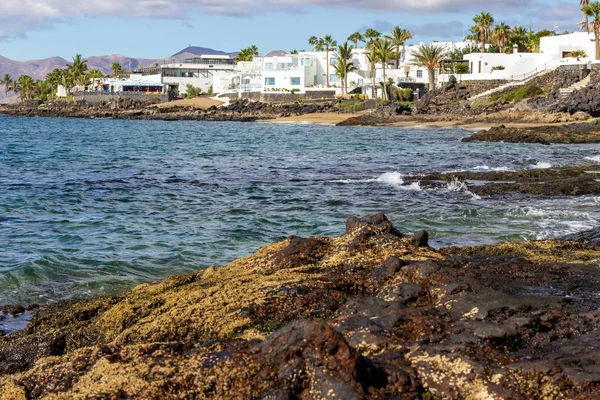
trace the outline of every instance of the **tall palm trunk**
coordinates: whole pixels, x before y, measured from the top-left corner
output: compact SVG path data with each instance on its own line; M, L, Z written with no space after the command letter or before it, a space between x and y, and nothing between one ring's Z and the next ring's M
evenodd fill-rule
M589 18L586 14L585 16L584 23L585 24L585 28L586 32L590 33L589 32Z
M397 46L397 50L396 57L397 55L396 62L396 69L400 69L400 56L401 58L400 49L400 45Z
M430 67L429 66L428 71L429 77L428 75L429 81L429 90L431 91L435 90L435 72L434 68Z
M383 76L383 99L386 101L388 101L387 89L386 76L386 69L385 62L382 62Z
M329 48L327 44L326 51L326 87L328 88L330 87L329 76Z
M596 40L596 60L600 60L600 31L596 28L594 28L594 36Z

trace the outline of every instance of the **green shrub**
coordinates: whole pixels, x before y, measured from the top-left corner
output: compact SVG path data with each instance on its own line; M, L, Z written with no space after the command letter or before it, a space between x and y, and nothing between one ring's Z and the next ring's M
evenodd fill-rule
M352 112L363 111L365 110L365 106L363 101L357 100L352 100L350 101L343 101L338 104L338 107L346 112Z
M413 90L409 88L407 88L403 90L403 94L402 96L403 100L408 101L412 101L413 97Z
M469 68L467 64L463 63L454 63L453 68L453 72L456 74L467 74L469 70Z
M210 85L210 86L207 92L208 95L211 96L213 95L213 85Z
M199 88L192 86L194 85L188 84L186 86L186 98L194 98L198 97L202 94L202 90Z
M544 95L544 91L536 85L532 85L530 86L526 86L521 88L515 92L509 92L501 95L499 94L493 94L490 101L495 102L500 98L504 98L506 102L510 103L516 101L518 101L532 97Z
M500 65L496 66L493 66L491 69L491 71L501 70L505 70L505 67Z

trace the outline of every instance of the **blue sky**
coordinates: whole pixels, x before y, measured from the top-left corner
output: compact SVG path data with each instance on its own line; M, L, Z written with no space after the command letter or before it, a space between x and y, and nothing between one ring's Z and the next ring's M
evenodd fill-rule
M575 30L580 19L579 0L506 0L502 1L472 0L249 0L0 0L0 55L17 60L39 59L54 56L69 58L77 52L85 56L119 54L140 58L160 58L169 56L187 46L192 45L233 52L252 44L257 45L262 53L272 50L308 49L307 38L312 35L321 36L329 33L340 42L354 31L372 27L387 33L395 24L411 30L415 36L413 42L461 40L463 32L471 26L473 14L489 10L497 21L539 29Z

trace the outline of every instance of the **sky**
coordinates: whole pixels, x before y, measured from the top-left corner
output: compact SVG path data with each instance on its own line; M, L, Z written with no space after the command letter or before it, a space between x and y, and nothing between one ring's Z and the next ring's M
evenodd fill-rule
M80 52L83 56L120 54L138 58L160 58L167 57L190 45L232 52L251 45L258 45L261 55L273 50L311 49L306 40L313 35L320 37L329 34L339 41L343 41L353 32L373 28L385 34L397 25L411 31L414 37L411 43L438 41L460 41L471 26L473 15L483 11L490 12L497 22L505 22L512 26L520 25L538 30L576 31L578 22L582 19L578 0L340 0L0 0L0 55L15 60L23 61L58 56L68 59Z

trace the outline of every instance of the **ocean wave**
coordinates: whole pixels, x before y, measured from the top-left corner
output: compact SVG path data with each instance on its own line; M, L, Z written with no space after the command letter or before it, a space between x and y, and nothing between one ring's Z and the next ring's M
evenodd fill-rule
M592 162L600 163L600 155L596 155L596 156L585 157L585 160L594 161Z
M458 178L454 178L454 179L448 182L447 181L446 190L449 192L462 193L470 195L472 199L477 200L481 199L481 197L474 193L470 191L466 183L464 182L459 180Z
M589 214L585 212L569 210L546 209L529 206L524 207L518 207L508 210L506 214L512 217L540 218L549 219L578 220L590 220Z
M538 162L537 164L533 165L530 166L531 169L548 169L552 167L552 164L547 162Z
M490 167L486 165L482 165L484 166L477 166L473 168L473 170L480 171L480 170L487 171L494 171L498 172L511 171L511 169L510 168L505 166L497 167Z
M384 173L377 177L376 182L381 183L396 187L404 190L421 191L422 189L419 182L413 182L407 185L404 185L404 181L402 173L396 172L388 172Z

